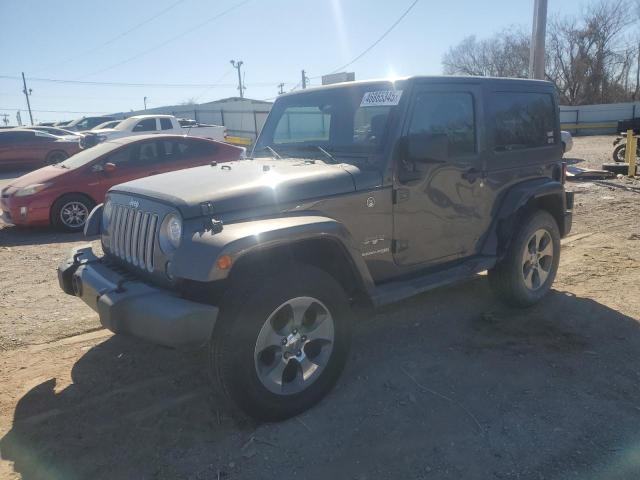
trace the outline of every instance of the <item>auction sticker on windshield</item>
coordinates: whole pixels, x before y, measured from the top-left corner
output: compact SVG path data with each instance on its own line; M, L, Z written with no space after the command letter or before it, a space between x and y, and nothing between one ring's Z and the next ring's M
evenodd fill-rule
M360 106L362 107L375 106L393 106L398 105L402 94L402 90L388 90L386 91L376 91L368 92L364 93Z

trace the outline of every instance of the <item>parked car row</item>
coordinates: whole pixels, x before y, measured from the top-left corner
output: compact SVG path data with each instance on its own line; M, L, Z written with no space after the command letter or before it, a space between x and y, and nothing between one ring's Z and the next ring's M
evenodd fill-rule
M82 229L91 210L95 205L102 202L109 187L134 179L211 163L237 160L245 153L243 148L208 139L173 135L155 135L151 134L109 140L92 148L83 150L65 160L31 172L19 178L0 191L0 218L3 222L23 226L43 226L52 225L66 231L76 231ZM37 139L41 133L30 131Z

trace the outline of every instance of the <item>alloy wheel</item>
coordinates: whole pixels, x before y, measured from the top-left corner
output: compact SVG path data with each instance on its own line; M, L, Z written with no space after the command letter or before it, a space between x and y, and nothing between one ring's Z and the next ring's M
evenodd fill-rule
M63 205L60 211L60 220L67 228L76 229L82 227L86 221L89 214L88 208L82 202L76 201L72 201Z
M320 301L311 297L297 297L287 301L275 309L266 320L258 336L254 352L254 360L256 372L260 381L269 391L281 395L289 395L298 393L306 389L317 380L328 364L333 349L335 333L334 320L328 308Z
M553 242L550 233L544 229L538 229L529 239L525 246L522 257L522 273L525 286L530 290L538 290L545 282L549 276L553 265L554 251Z

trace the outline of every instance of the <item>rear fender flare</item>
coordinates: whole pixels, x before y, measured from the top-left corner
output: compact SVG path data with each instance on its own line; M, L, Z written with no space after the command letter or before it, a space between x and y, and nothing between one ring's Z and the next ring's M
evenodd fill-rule
M559 217L563 215L566 208L565 192L563 184L549 178L524 181L509 189L497 203L497 212L484 242L481 254L501 257L509 246L512 235L522 214L528 209L540 204L553 205L557 208L542 208L550 211L558 223L559 227L562 231L563 223Z

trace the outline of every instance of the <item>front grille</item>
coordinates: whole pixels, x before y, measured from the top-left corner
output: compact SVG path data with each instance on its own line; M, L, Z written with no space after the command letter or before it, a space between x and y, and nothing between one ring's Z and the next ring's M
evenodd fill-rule
M154 267L153 262L154 254L155 238L158 226L158 215L134 209L124 205L114 205L112 215L111 240L110 249L111 253L123 260L135 266L152 272Z

